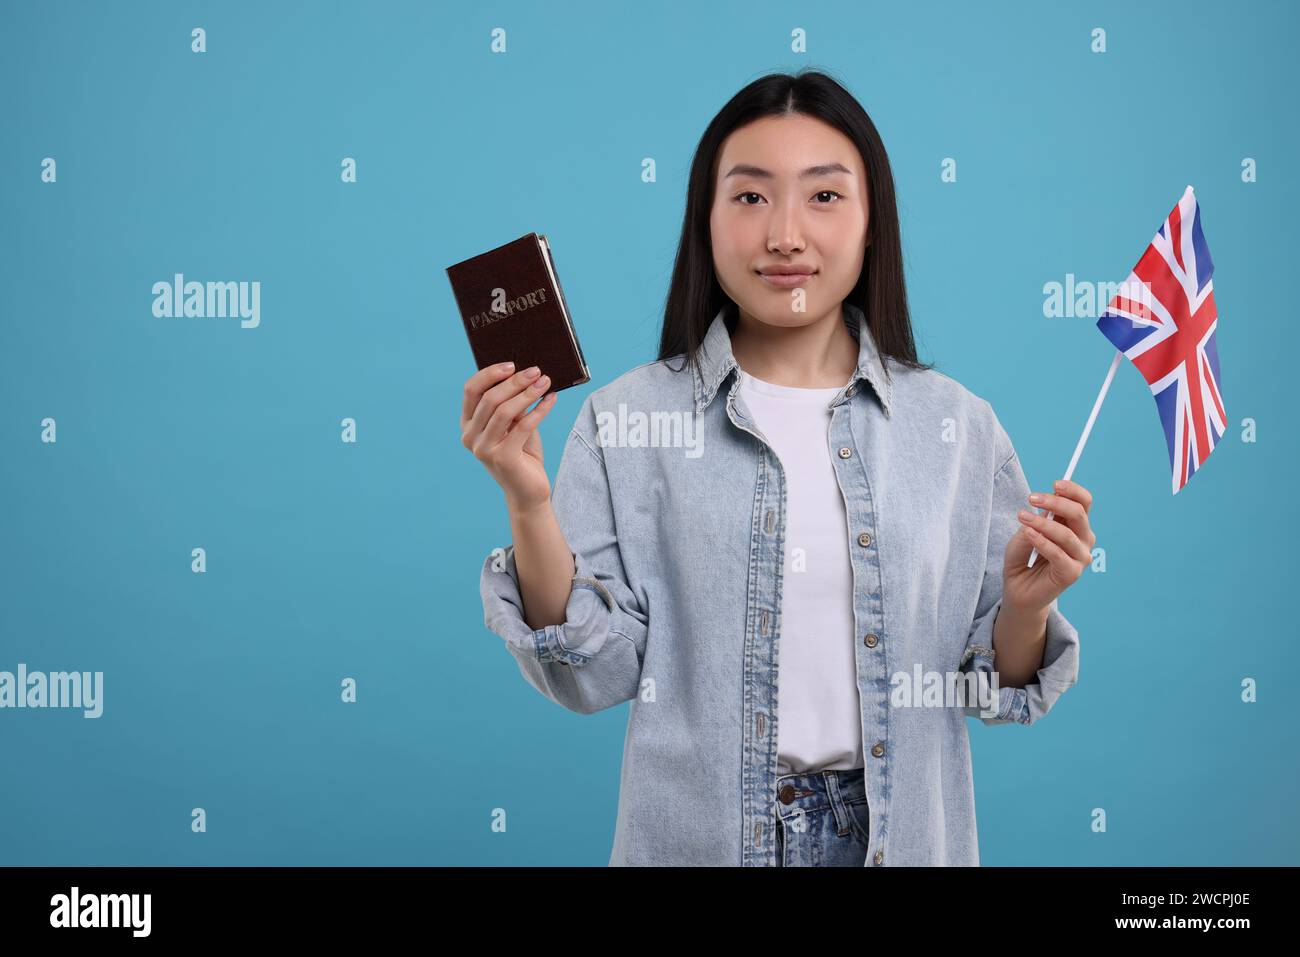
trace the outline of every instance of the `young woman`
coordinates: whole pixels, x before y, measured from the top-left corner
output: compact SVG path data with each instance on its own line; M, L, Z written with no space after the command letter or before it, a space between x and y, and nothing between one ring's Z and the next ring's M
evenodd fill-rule
M588 714L631 700L611 865L977 865L978 851L967 716L992 724L1033 724L1078 678L1078 636L1055 602L1091 561L1090 493L1074 482L1031 495L1014 448L988 403L916 358L907 304L894 188L886 151L868 114L844 88L821 72L766 75L739 92L711 122L696 150L658 360L637 366L585 398L567 439L552 492L536 427L556 402L544 370L489 366L466 381L461 419L464 442L504 490L514 544L488 555L480 575L486 625L504 639L526 679L551 700Z

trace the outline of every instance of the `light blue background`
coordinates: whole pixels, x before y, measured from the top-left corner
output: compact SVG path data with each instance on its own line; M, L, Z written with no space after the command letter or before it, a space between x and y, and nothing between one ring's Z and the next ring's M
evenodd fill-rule
M542 427L551 475L583 394L654 356L692 152L709 118L740 88L763 73L811 65L830 70L859 97L884 135L898 183L914 323L922 356L994 404L1037 490L1062 474L1113 352L1090 318L1043 318L1044 282L1122 280L1187 184L1195 185L1214 262L1222 383L1230 426L1219 449L1175 498L1155 404L1135 368L1122 365L1075 476L1095 493L1093 520L1109 570L1085 575L1060 602L1082 637L1080 681L1039 726L988 728L971 721L983 864L1296 864L1299 846L1295 685L1299 655L1292 609L1296 500L1294 256L1297 16L1293 4L1143 3L708 3L704 4L11 3L0 21L0 337L0 669L104 671L105 715L92 721L71 710L0 711L0 864L596 864L609 860L627 706L584 718L542 699L483 621L477 579L484 556L510 539L501 492L459 441L460 388L474 368L443 267L534 229L550 236L594 381L563 396ZM152 317L152 284L178 271L195 280L260 280L262 324ZM358 704L339 703L342 677L359 680ZM343 156L358 159L358 184L339 182ZM793 27L808 30L809 54L789 52ZM1258 679L1259 703L1240 702L1242 678ZM207 809L208 833L190 833L191 808ZM508 53L489 52L492 28L508 30ZM340 442L342 418L358 420L358 444ZM208 53L190 52L192 27L207 29ZM940 183L940 161L957 158L958 182ZM44 417L58 420L57 445L39 441ZM207 549L208 573L190 573L193 547ZM58 183L39 180L45 156L58 160ZM1108 53L1089 51L1095 26L1107 29ZM1245 156L1258 160L1258 183L1240 182ZM658 182L640 182L645 156L657 160ZM1240 441L1245 417L1258 421L1258 442ZM495 807L507 810L507 833L489 830ZM1092 809L1107 811L1107 833L1090 831Z

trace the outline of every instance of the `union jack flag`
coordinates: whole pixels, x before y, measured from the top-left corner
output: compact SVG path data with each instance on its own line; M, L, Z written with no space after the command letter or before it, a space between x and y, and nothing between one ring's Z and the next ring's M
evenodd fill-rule
M1212 287L1213 264L1203 233L1199 207L1190 184L1096 324L1102 333L1135 364L1151 388L1167 440L1172 472L1172 494L1176 494L1206 461L1226 429L1226 416L1221 392L1219 360L1216 343L1217 314Z

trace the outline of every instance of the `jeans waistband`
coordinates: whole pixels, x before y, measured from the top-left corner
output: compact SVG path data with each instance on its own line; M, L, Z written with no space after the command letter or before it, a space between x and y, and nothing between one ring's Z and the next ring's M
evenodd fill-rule
M837 805L866 801L865 768L851 769L830 769L781 775L776 780L777 809L780 817L786 818L798 813L833 808Z

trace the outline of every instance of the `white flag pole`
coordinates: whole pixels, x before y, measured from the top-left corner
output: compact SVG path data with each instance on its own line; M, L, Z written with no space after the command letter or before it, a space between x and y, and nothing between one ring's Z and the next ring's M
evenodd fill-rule
M1064 480L1070 480L1112 380L1123 356L1123 352L1117 350L1105 378L1082 433L1079 439L1068 467L1064 476ZM1035 547L1032 551L1028 561L1028 567L1033 567L1039 550ZM1053 512L1047 511L1047 517L1050 521L1053 517ZM1042 510L1036 510L1040 515Z

